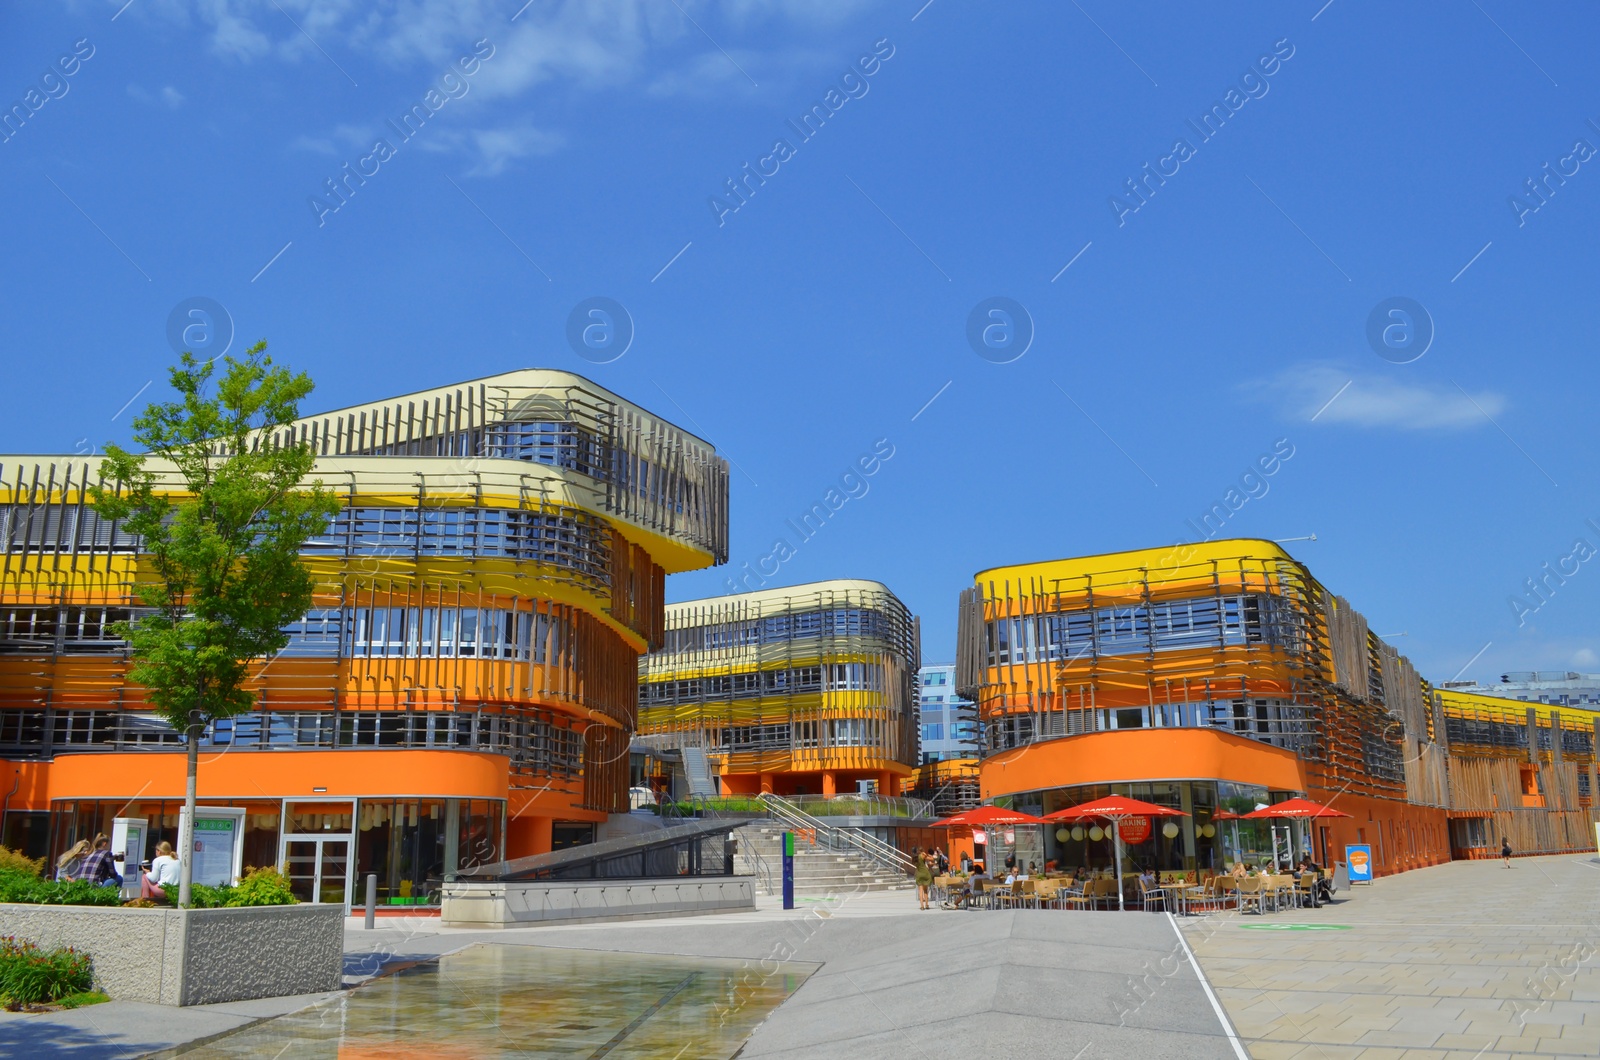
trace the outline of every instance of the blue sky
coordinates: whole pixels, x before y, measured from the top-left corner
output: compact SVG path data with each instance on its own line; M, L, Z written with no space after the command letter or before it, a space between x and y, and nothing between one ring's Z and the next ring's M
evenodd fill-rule
M1224 536L1317 537L1287 546L1436 680L1531 668L1600 670L1600 568L1575 541L1600 548L1594 290L1600 252L1600 72L1591 55L1600 15L1582 4L1302 2L1136 10L1100 0L1042 3L636 0L385 3L122 0L10 7L0 17L1 97L27 115L0 146L8 250L0 295L10 386L0 451L69 453L128 436L128 402L160 393L170 314L188 298L211 298L233 321L238 346L266 336L278 358L314 374L318 409L530 365L574 369L709 438L734 462L731 567L671 579L673 600L718 593L876 445L894 452L767 585L845 576L883 579L923 617L925 658L952 657L956 593L986 566L1193 540L1195 521L1277 445L1294 451L1225 522ZM621 358L580 357L565 336L573 307L599 295L626 308L635 338ZM1032 322L1028 350L969 343L968 316L998 296ZM341 205L323 188L347 166L369 173ZM724 185L757 169L769 174L740 202ZM419 105L427 116L404 140L390 123ZM793 125L816 104L828 117L804 139ZM1393 346L1366 335L1375 308Z

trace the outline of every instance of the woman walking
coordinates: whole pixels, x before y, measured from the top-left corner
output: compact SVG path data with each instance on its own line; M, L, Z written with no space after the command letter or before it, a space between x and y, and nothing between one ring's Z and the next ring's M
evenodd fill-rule
M918 894L919 910L926 910L930 908L929 899L929 890L933 881L929 855L919 847L913 852L914 868L914 877Z
M1511 868L1512 850L1508 837L1503 836L1501 853L1507 868Z

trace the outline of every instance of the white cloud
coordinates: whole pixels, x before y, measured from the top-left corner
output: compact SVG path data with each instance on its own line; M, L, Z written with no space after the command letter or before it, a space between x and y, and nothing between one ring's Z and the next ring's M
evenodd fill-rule
M152 92L137 84L130 83L127 87L127 92L130 97L145 105L163 105L171 109L176 109L181 106L185 99L184 95L172 86L165 86L157 92Z
M525 157L549 155L559 150L565 143L562 135L523 125L483 128L462 131L450 130L418 141L426 151L459 151L474 158L474 164L467 174L474 176L497 176L514 162Z
M1570 659L1570 665L1577 667L1594 667L1600 663L1600 655L1590 648L1582 648L1573 653Z
M396 69L443 69L478 40L488 38L497 53L475 80L475 87L489 98L514 97L549 81L560 81L591 89L642 80L659 92L676 83L698 88L700 79L664 73L677 66L718 79L744 78L721 52L726 48L759 81L770 67L793 66L804 48L793 32L826 30L886 0L532 0L519 11L516 0L396 0L376 6L358 0L152 0L150 7L171 18L200 23L215 52L246 63L271 57L295 61L324 61L319 50L337 58L347 53L364 53ZM782 41L782 47L766 52L743 50L737 37L756 34ZM687 45L695 54L689 57L664 54Z
M1343 424L1361 427L1418 430L1448 430L1491 426L1490 418L1499 416L1506 408L1506 398L1495 392L1469 393L1453 384L1419 380L1407 381L1394 375L1347 369L1328 363L1315 362L1287 370L1249 387L1266 398L1288 405L1294 416L1323 425Z
M141 10L200 27L214 52L239 62L337 63L359 78L362 60L417 75L419 95L485 39L495 51L470 79L470 95L454 106L456 130L432 129L419 144L425 150L459 150L474 159L471 175L494 176L529 158L561 149L562 133L497 116L495 104L558 88L591 90L627 87L653 95L726 100L756 98L745 74L767 85L836 75L854 56L819 47L809 33L833 27L887 0L530 0L520 11L515 0L393 0L375 6L360 0L148 0ZM336 154L341 136L299 136L291 149ZM760 49L745 47L747 37L777 43ZM370 148L371 140L350 147Z
M336 155L337 151L331 139L325 138L315 138L302 135L296 138L289 145L292 151L306 151L330 156Z

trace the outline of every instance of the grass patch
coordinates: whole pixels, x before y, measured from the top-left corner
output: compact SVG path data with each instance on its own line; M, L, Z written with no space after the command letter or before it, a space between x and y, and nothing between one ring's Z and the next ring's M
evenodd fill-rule
M73 1009L107 1002L111 1000L104 992L92 990L71 994L61 998L55 1003L60 1009Z

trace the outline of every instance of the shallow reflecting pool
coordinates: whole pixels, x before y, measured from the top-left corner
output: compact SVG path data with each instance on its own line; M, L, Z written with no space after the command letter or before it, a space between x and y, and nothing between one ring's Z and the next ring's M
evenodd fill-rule
M361 986L332 1001L235 1032L182 1055L186 1057L251 1058L297 1057L395 1060L399 1058L585 1058L695 1060L731 1057L766 1016L804 981L816 965L597 952L514 945L478 945Z

